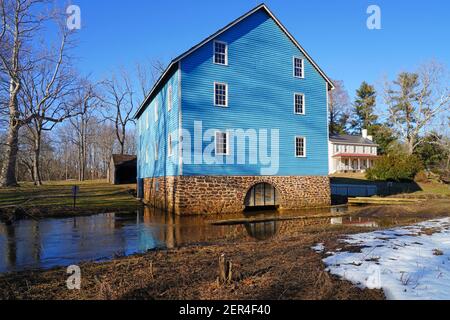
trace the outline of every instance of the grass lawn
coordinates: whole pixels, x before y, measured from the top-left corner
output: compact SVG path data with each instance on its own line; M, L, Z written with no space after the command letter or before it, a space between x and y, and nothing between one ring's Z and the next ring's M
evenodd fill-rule
M6 208L15 206L19 206L25 209L35 208L45 212L49 215L57 215L60 211L62 215L71 213L75 214L103 212L121 210L133 210L139 203L133 195L136 187L134 184L130 185L112 185L102 180L96 181L88 181L84 182L72 181L46 182L42 187L36 187L31 183L25 182L20 184L20 187L14 188L0 188L0 208ZM76 209L73 208L72 186L79 185L79 191L76 204Z

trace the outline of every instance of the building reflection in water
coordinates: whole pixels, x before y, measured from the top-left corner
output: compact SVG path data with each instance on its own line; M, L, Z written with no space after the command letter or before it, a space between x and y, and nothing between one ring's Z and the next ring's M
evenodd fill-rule
M198 244L215 242L238 237L243 239L248 236L254 239L261 240L269 239L279 232L281 222L274 221L232 225L215 226L210 223L221 218L214 216L179 216L168 214L162 211L146 207L137 211L126 214L105 214L57 219L27 220L16 221L13 225L7 225L0 223L0 272L18 271L30 268L49 268L74 264L84 261L100 261L112 258L119 255L128 255L158 248L174 248L189 244ZM234 218L242 218L242 214L234 216L220 217L225 219ZM273 216L274 212L257 215L263 217Z
M267 221L269 222L265 222L247 223L245 224L245 228L249 236L255 239L260 240L267 240L274 237L279 231L280 229L280 224L282 224L278 221Z

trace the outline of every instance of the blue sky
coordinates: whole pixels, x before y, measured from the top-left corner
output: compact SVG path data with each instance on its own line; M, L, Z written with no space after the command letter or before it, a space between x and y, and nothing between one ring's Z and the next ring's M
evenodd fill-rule
M301 0L266 0L266 4L320 66L330 78L343 80L351 97L363 79L380 87L385 76L393 77L400 71L413 71L420 63L435 59L450 66L450 17L450 0L413 1L399 0L392 1L370 0L323 0L319 1ZM156 59L167 62L249 10L262 2L253 0L209 1L205 0L183 1L113 0L79 0L71 2L80 6L82 15L82 28L78 36L80 42L75 54L80 58L79 65L83 73L92 74L92 78L99 79L121 66L131 68L135 63ZM370 30L366 28L367 6L375 3L382 9L382 30Z

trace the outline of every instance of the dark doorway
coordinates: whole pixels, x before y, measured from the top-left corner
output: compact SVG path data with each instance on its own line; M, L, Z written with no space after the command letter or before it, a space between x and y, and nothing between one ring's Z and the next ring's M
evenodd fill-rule
M280 198L278 190L275 187L268 183L259 183L251 188L248 192L245 199L245 207L248 209L264 208L273 207L277 207L279 204L279 200Z

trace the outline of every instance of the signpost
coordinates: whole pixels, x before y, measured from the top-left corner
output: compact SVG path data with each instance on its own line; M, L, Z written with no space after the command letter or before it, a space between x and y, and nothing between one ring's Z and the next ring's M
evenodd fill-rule
M73 203L73 208L77 207L76 206L76 202L77 194L79 191L79 186L74 186L72 187Z

